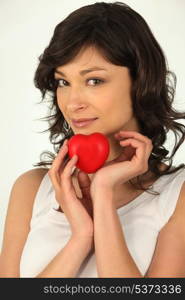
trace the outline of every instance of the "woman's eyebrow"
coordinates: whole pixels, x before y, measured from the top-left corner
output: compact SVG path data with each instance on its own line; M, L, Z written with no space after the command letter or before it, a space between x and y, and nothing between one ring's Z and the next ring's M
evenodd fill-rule
M102 71L107 71L107 69L98 67L94 66L96 67L92 67L89 69L82 70L78 73L82 76L90 72L95 71L99 71L104 70ZM56 69L55 72L56 73L61 75L65 77L66 76L63 72Z

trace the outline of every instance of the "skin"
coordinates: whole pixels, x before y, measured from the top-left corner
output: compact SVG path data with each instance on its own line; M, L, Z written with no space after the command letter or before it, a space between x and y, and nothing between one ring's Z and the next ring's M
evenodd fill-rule
M127 246L123 229L116 208L123 206L137 197L144 191L134 189L128 184L130 179L136 179L139 175L145 178L145 187L149 186L156 180L148 170L148 161L153 148L152 140L140 133L137 121L133 113L130 92L132 82L127 68L114 65L106 61L96 49L86 48L74 60L58 69L66 74L65 79L65 85L59 86L57 90L57 96L58 104L67 121L75 133L90 134L96 131L102 132L109 140L111 151L108 159L102 168L89 175L83 172L76 173L77 169L72 175L72 170L76 164L78 157L74 155L65 166L63 159L68 151L68 140L61 148L49 172L58 193L58 202L68 217L72 230L72 236L82 237L86 242L86 248L90 249L95 252L98 277L143 277ZM166 245L171 245L171 237L176 236L176 232L185 227L175 219L170 225L166 224L159 235L155 253L150 266L144 277L153 277L157 275L168 274L184 275L183 260L172 261L168 257L183 257L179 251L184 252L184 247L178 245L181 239L174 241L174 251ZM75 128L71 122L70 118L84 118L99 117L96 121L86 128ZM80 77L79 71L96 65L107 68L107 72L96 72ZM99 78L104 80L103 84L94 85L93 78ZM161 163L160 168L164 169L168 166Z
M96 131L100 132L106 135L110 143L110 154L107 161L114 159L121 152L122 148L114 137L114 133L122 129L125 130L134 130L138 131L139 127L137 121L134 116L132 110L132 104L130 95L131 81L128 68L111 64L104 59L95 48L88 48L84 51L79 53L73 61L56 69L65 73L66 77L57 76L57 78L64 78L60 82L59 87L57 90L57 98L59 107L63 114L66 120L73 130L75 134L79 133L84 134L89 134ZM96 117L99 119L91 125L83 128L76 128L71 122L70 118L78 119L83 117L87 118ZM84 76L79 75L79 70L88 69L92 66L101 66L108 71L94 71L89 73ZM105 81L103 83L93 80L94 77Z
M140 132L139 125L133 113L131 95L131 86L132 82L128 68L122 66L118 66L106 61L99 51L93 47L87 47L81 51L74 59L65 65L59 66L56 70L65 74L65 77L55 72L55 78L60 79L57 91L57 99L58 105L66 120L75 134L90 134L94 132L100 132L108 138L110 146L110 153L107 162L114 160L123 152L123 147L119 142L122 137L118 135L116 139L114 135L122 130ZM116 206L118 207L124 204L123 199L123 194L127 195L126 199L127 203L142 192L139 190L135 190L126 179L115 191L115 198ZM71 118L77 119L82 118L93 118L95 117L99 118L89 126L80 128L75 127L71 121ZM107 70L98 70L90 72L82 76L79 72L85 69L89 69L94 66L97 66ZM135 152L134 148L128 144L125 149L128 155L132 156ZM151 184L154 180L148 171L146 178L147 184ZM92 182L94 174L88 174ZM102 82L94 79L104 80ZM161 167L166 166L162 163Z
M175 211L158 235L156 246L149 268L144 276L140 272L128 249L121 224L113 202L119 206L114 195L118 196L119 189L113 192L112 185L122 181L122 201L119 205L124 205L123 200L128 202L132 200L126 188L126 182L129 177L133 178L147 170L149 156L152 150L152 144L150 140L138 132L137 123L133 116L129 95L130 81L128 70L124 68L118 70L110 64L109 73L103 76L107 78L109 74L109 81L99 86L92 86L86 85L86 80L78 76L77 69L92 63L92 59L96 59L95 63L106 63L99 54L94 52L89 56L88 50L76 61L64 66L70 83L66 88L57 90L59 106L71 126L70 117L87 117L96 116L100 119L92 125L83 129L73 129L75 133L81 132L86 134L97 130L106 134L111 144L111 152L107 164L98 170L90 182L86 173L81 173L82 177L79 182L83 198L76 197L71 180L71 171L77 161L72 158L65 166L64 158L68 151L66 139L48 172L54 188L56 199L63 208L71 227L72 235L68 242L37 277L60 277L75 277L87 255L93 250L95 254L98 277L106 277L110 278L161 277L185 277L184 267L185 263L184 255L185 251L185 217L185 183L182 188ZM31 170L18 179L12 191L2 255L0 259L0 277L20 277L20 256L26 239L30 229L30 221L34 196L46 170L40 169L41 173L35 172L40 170ZM93 212L88 205L91 201L89 190L90 185L93 196ZM125 131L114 135L122 127ZM29 190L27 202L25 200L25 193ZM117 70L122 79L122 85L119 76L115 77L118 73L114 70ZM125 140L119 143L120 138Z

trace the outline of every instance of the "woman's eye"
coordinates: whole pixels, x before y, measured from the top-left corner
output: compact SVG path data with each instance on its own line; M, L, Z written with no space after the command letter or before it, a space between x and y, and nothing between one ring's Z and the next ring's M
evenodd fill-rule
M67 85L64 83L68 82L63 79L55 79L57 86L58 87L62 87ZM64 85L63 86L63 84L64 84Z
M93 79L89 79L88 82L93 81L95 81L97 83L98 81L98 84L103 82L103 80L96 78L91 78ZM95 85L97 85L96 83Z
M55 79L55 80L57 87L64 87L68 85L68 82L66 80L62 79ZM96 78L90 78L92 79L88 79L87 82L91 82L90 86L94 86L99 84L104 82L103 81L103 80ZM94 84L92 83L94 80Z

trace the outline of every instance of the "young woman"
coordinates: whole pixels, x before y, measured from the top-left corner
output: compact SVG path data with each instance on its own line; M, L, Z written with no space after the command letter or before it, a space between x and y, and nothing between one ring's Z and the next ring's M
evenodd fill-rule
M0 277L185 277L185 165L173 166L173 156L184 141L185 126L174 120L184 118L185 114L176 111L172 107L174 96L173 74L168 70L163 52L144 19L130 7L121 2L109 3L100 2L85 6L71 13L67 18L57 25L50 43L41 56L35 75L35 85L41 91L43 100L48 93L51 100L50 114L48 118L50 125L50 140L55 146L56 155L51 155L52 160L39 162L36 166L51 166L48 168L36 168L21 175L15 182L12 188L6 221L3 244L0 260ZM110 154L104 166L94 173L86 174L75 167L78 157L68 158L68 139L78 133L88 135L99 131L107 137L110 145ZM169 152L164 146L169 129L178 137L171 155L167 156Z

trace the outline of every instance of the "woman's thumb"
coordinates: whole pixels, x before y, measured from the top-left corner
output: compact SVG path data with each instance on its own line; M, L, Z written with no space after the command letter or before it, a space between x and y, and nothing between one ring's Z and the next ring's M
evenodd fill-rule
M79 186L81 190L83 197L88 198L90 198L90 186L91 182L89 177L88 174L87 174L84 172L80 170L78 173L78 178Z

